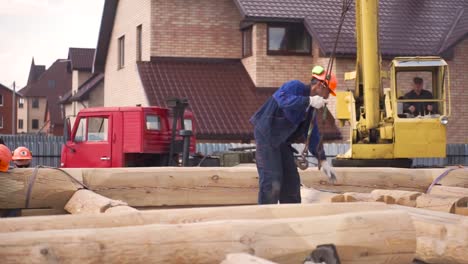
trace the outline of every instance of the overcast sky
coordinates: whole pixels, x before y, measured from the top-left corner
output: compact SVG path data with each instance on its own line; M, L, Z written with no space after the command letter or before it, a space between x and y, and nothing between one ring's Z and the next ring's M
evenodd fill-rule
M96 48L104 0L0 0L0 83L10 88L14 80L18 90L26 84L32 57L34 57L36 65L44 65L48 68L57 59L67 58L69 47Z

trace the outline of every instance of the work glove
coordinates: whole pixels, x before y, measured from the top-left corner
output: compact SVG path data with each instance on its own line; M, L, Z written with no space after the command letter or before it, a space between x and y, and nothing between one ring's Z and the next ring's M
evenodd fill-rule
M316 95L314 96L310 96L310 98L309 102L310 106L314 108L319 109L323 107L324 107L327 102L327 100L320 96Z
M327 176L330 183L335 184L336 180L337 182L336 175L333 168L326 160L322 160L320 163L319 169Z

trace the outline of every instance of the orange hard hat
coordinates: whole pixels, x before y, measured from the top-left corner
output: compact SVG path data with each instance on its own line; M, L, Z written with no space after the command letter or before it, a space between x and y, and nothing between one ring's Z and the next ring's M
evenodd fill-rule
M16 161L17 160L30 160L32 159L32 155L29 149L23 146L16 148L13 153L12 160Z
M329 89L331 94L336 97L336 90L338 82L334 73L330 73L328 77L328 75L327 71L322 68L324 67L319 66L315 66L312 71L312 78L315 78L326 83Z
M6 146L2 144L0 144L0 170L1 172L5 172L8 171L9 167L9 164L12 159L12 154L10 149Z

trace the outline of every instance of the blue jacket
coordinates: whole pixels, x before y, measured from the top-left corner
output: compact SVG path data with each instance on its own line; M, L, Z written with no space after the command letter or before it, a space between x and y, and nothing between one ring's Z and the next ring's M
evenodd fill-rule
M309 102L310 90L308 86L297 80L284 83L251 118L250 121L255 127L256 131L263 136L262 140L269 143L274 147L278 147L281 143L292 143L306 138L311 119L314 118L314 124L309 145L309 149L312 154L320 160L327 159L322 148L317 154L317 148L320 141L320 133L318 127L316 115L312 115L315 109L309 106Z

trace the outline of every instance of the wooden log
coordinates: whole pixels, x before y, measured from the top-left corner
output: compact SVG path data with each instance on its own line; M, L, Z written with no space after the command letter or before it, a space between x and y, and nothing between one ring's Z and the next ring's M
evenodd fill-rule
M225 259L220 263L223 264L277 264L274 262L272 262L268 260L264 259L245 253L231 253L233 254L228 254Z
M98 262L103 263L123 262L142 263L220 263L226 254L240 252L253 253L257 256L279 263L299 263L319 245L335 244L342 263L400 263L411 263L414 257L416 248L416 236L411 217L403 211L387 210L382 211L353 213L318 217L269 220L249 220L221 221L176 225L150 225L114 228L65 230L7 233L0 234L0 254L4 263L47 262L59 260L66 263Z
M468 197L455 197L435 195L431 195L423 194L417 198L416 203L416 207L431 210L439 211L456 214L457 213L462 214L466 213L468 205Z
M209 168L204 167L180 168L157 167L159 168L113 168L91 169L64 169L85 183L95 192L111 199L126 201L132 207L157 206L183 206L253 204L257 203L258 179L257 169L253 167ZM336 168L338 181L336 185L331 185L323 175L314 167L305 171L301 171L301 180L304 185L320 190L347 192L370 192L375 189L395 189L424 192L436 177L442 173L445 169L408 169L386 168ZM30 208L63 208L65 204L71 197L78 186L72 183L64 173L56 170L48 169L40 169L31 196ZM24 208L26 192L33 169L15 169L0 176L0 209L19 208ZM441 184L462 187L468 187L468 170L455 170L442 180Z
M110 199L106 197L100 195L88 190L83 189L75 192L75 193L67 203L65 206L66 211L72 214L97 214L111 212L117 210L112 210L112 208L119 208L118 211L138 211L134 208L130 207L124 202Z
M383 210L388 209L387 205L380 203L335 203L331 204L286 204L278 205L246 206L213 207L205 208L175 209L167 209L131 212L127 211L114 214L84 215L49 216L26 218L12 218L0 219L0 233L7 232L34 231L57 229L77 229L115 227L119 227L137 225L162 224L176 224L238 219L270 219L307 217L332 215L346 213L370 211Z
M437 186L433 186L429 194L434 195L448 196L457 197L468 197L468 188L455 187L445 186L441 186L435 185Z
M302 203L308 204L311 203L317 203L344 202L344 195L330 192L319 191L312 188L302 187L301 188L301 195Z
M468 259L468 218L464 216L435 211L396 205L390 205L390 207L399 210L403 210L409 213L413 220L417 236L417 245L416 258L426 263L435 264L466 264Z
M395 204L395 200L393 197L386 195L381 194L381 195L369 193L368 193L347 192L343 194L344 200L344 202L383 202L389 204ZM338 200L339 196L334 198L334 200Z
M420 192L403 191L397 190L386 190L379 189L371 191L371 194L378 197L383 196L388 196L392 197L395 201L396 204L413 207L416 207L416 198L423 194Z
M38 209L49 208L62 209L66 203L80 186L72 182L68 176L64 172L48 168L40 168L37 173L35 182L32 181L34 168L16 168L0 175L0 209L10 209L21 208L28 209L25 207L27 190L32 184L32 191L30 196L29 209ZM67 169L66 171L82 183L82 169Z
M131 226L136 225L193 223L207 221L214 221L234 219L266 219L306 217L338 214L348 212L373 211L389 208L406 211L410 213L417 231L418 239L418 258L428 263L466 264L468 257L468 218L459 215L402 206L371 202L356 203L301 204L250 206L222 207L141 211L112 214L88 215L45 216L35 217L0 219L0 232L17 232L56 229L78 229Z
M21 216L41 216L60 215L66 215L69 213L63 209L21 209Z

